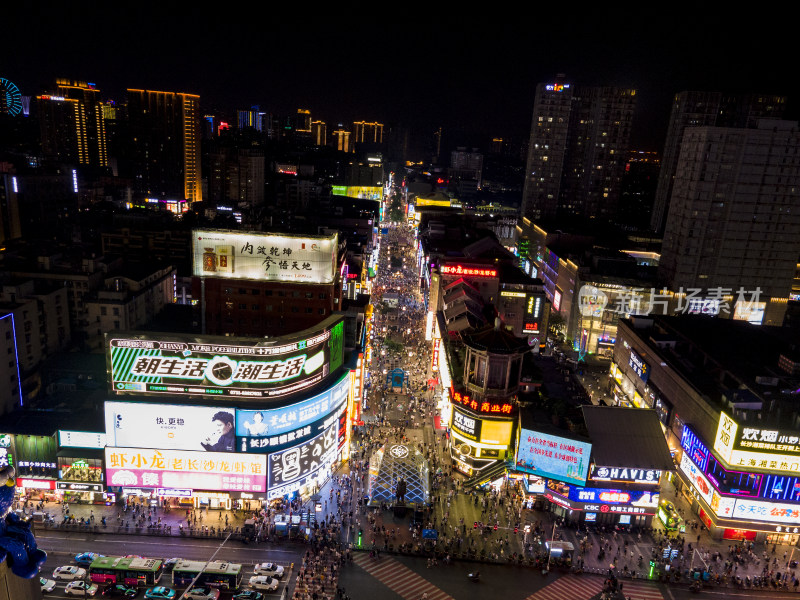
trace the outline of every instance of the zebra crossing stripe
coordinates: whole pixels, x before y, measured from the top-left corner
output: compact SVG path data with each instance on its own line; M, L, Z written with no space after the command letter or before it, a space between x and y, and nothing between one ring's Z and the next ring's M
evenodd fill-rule
M525 600L563 600L568 598L570 600L588 600L602 591L604 586L604 579L600 577L586 576L579 577L571 575L567 575L558 579L531 595Z
M383 558L379 560L374 560L366 553L356 553L353 558L353 562L397 594L408 600L417 600L424 593L428 593L428 600L455 600L454 598L403 564L391 558Z

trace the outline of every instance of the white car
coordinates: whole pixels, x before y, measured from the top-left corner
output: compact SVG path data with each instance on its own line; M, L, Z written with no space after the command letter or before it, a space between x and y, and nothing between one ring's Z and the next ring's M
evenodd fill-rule
M185 598L189 600L218 600L220 596L220 590L214 588L202 587L195 587L190 590L185 592Z
M279 585L279 581L273 577L260 575L261 576L254 576L249 579L249 583L251 587L257 590L272 591L276 591Z
M82 581L72 581L66 586L65 593L71 596L79 596L86 597L93 596L97 593L98 587L96 584L87 583Z
M45 593L49 593L54 590L56 586L56 582L54 580L43 578L45 577L40 577L41 592Z
M63 566L55 569L53 573L53 579L58 580L72 581L75 580L83 580L86 576L87 573L85 569L73 566Z
M284 576L284 567L270 562L266 563L260 563L255 565L254 571L256 575L265 575L280 579Z

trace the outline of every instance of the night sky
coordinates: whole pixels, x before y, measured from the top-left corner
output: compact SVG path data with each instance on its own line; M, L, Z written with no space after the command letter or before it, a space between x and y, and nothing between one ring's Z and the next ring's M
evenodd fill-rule
M4 9L4 42L0 60L0 75L14 81L26 96L41 93L59 76L94 81L106 97L122 100L126 86L199 93L205 110L243 108L258 103L264 110L278 114L305 107L330 125L363 119L406 124L424 130L441 126L459 143L483 144L492 135L521 139L528 136L535 85L564 72L573 83L633 86L639 90L632 144L636 148L661 151L673 93L686 89L789 94L791 118L798 118L791 99L798 101L794 26L786 15L730 17L738 9L732 4L718 4L724 17L693 3L657 4L676 12L661 16L639 4L626 7L613 2L587 14L575 4L563 15L544 14L536 3L525 14L509 11L496 18L486 13L490 5L458 5L456 16L404 4L339 5L324 16L302 2L279 11L270 3L253 4L250 9L220 5L208 10L193 2L186 11L153 9L140 2L127 12L109 3L66 3L63 9ZM384 18L371 20L359 15L389 11Z

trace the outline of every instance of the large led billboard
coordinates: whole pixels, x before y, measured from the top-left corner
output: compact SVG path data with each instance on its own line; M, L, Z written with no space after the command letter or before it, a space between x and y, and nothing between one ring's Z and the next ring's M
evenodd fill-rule
M157 449L106 447L105 452L106 478L107 485L131 487L192 489L227 491L266 492L266 456L260 455L183 451Z
M107 358L112 392L119 394L156 394L225 396L239 398L273 398L295 393L314 385L339 368L343 361L344 324L341 316L332 316L316 327L293 335L270 339L177 336L170 334L117 334L107 336Z
M590 462L591 444L586 442L561 437L521 428L516 460L516 468L521 471L528 472L544 477L579 485L585 485Z
M351 384L351 372L348 371L341 379L328 389L310 398L281 408L258 410L236 410L236 450L242 452L255 452L268 453L289 445L293 445L307 438L316 436L320 431L325 421L330 415L346 406Z
M107 401L105 406L106 437L108 446L127 447L152 447L164 449L229 452L235 451L235 409L231 408L191 406Z
M194 230L192 247L193 257L193 274L198 277L209 277L284 282L328 284L333 282L336 273L338 246L338 233L327 236L295 236L268 234L256 232L243 232L207 230Z
M795 430L784 430L762 427L758 424L751 426L740 425L724 412L721 412L717 433L714 442L714 449L733 468L764 469L796 474L800 472L800 434Z

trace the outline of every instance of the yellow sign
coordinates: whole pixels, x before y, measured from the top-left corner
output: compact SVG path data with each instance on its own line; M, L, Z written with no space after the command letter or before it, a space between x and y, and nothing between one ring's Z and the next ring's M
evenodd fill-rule
M513 423L509 421L494 421L484 420L482 425L480 443L484 444L499 445L506 447L510 445Z
M714 443L714 448L727 463L732 464L731 456L732 457L734 443L738 428L736 422L723 412L721 412L718 428Z
M778 471L795 474L800 473L800 455L787 453L743 450L738 447L742 443L739 437L745 437L755 429L746 429L739 435L739 425L729 416L722 411L714 444L714 449L724 460L729 466L741 469L756 469ZM774 432L777 437L778 432Z
M435 206L450 207L452 202L449 199L445 200L430 199L422 198L418 197L415 201L416 207L423 206Z

